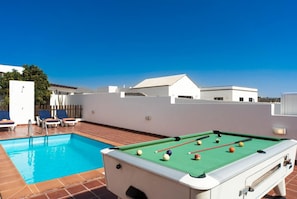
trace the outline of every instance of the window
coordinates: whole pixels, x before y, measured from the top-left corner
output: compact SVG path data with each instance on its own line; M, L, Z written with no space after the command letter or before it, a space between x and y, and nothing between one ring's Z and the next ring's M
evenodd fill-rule
M249 102L254 102L253 98L249 98Z
M182 98L193 99L193 97L191 96L178 96L178 98Z
M239 101L244 101L244 98L243 97L239 97Z
M214 100L221 100L222 102L223 98L224 97L214 97Z

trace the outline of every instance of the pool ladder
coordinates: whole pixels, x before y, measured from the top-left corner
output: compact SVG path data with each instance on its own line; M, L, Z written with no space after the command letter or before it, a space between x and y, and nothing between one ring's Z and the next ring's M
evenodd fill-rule
M29 119L28 122L28 136L31 137L33 136L32 123L31 119ZM45 133L47 137L48 135L48 129L46 124L45 123L41 126L45 128ZM42 131L41 134L43 132L43 128L42 127Z
M48 129L46 123L44 122L45 135L44 140L44 144L47 145L48 145ZM42 127L42 129L43 129L43 128Z
M33 136L32 127L32 122L30 118L28 121L28 136L31 137Z
M32 146L33 144L33 137L32 122L30 118L28 121L28 136L30 137L29 140L29 146ZM48 131L47 126L48 125L44 124L45 132L46 130L45 134L46 134L44 138L44 144L46 144L47 146L48 142ZM42 131L41 133L43 132L43 128L42 127ZM0 198L1 199L1 196Z
M38 133L42 134L44 129L45 129L45 135L48 136L48 128L45 122L46 121L42 121L41 130L42 128L41 132Z
M28 136L31 137L33 136L32 123L32 122L30 119L28 122ZM48 136L47 124L46 126L45 121L43 125L42 123L42 127L44 127L45 129L45 135ZM43 128L42 129L43 132Z
M45 121L44 123L45 133L47 137L48 135L48 129L46 123L45 125Z

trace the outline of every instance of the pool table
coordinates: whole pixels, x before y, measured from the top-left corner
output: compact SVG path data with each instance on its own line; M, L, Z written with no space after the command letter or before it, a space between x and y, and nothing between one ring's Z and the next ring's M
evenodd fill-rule
M293 170L296 154L297 142L294 140L243 134L239 133L223 132L215 130L211 131L176 137L172 137L148 142L118 147L110 148L102 150L107 188L120 198L154 199L169 198L183 199L187 198L191 199L248 198L254 199L261 198L273 188L281 196L286 196L285 179Z

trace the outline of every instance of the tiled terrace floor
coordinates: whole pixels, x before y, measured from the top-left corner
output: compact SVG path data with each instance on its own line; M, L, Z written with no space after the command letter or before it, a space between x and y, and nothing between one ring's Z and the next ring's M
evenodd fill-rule
M116 199L117 197L106 189L103 169L99 169L62 178L32 185L26 185L6 155L2 148L0 148L0 192L3 199L17 198L50 199L66 198L83 199ZM67 133L72 132L85 135L114 145L124 145L158 139L161 137L117 129L83 122L79 122L75 127L67 127L49 128L49 134ZM287 186L287 199L297 199L297 169L296 165L294 171L286 180ZM0 130L0 139L7 139L19 137L26 137L28 132L28 126L18 126L14 132L8 131L5 128ZM35 137L45 133L42 129L34 125L33 126L33 133ZM272 198L273 194L272 190L266 198Z

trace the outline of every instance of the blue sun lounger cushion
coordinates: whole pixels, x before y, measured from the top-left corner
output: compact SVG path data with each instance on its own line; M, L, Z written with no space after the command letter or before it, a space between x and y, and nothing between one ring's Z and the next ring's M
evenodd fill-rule
M4 110L0 110L0 127L10 127L13 131L16 125L14 121L10 119L10 117L9 112Z
M78 121L74 118L72 118L68 117L67 112L66 114L66 110L58 110L56 111L57 115L57 118L60 119L62 127L63 126L71 124L69 125L75 125L77 122Z

